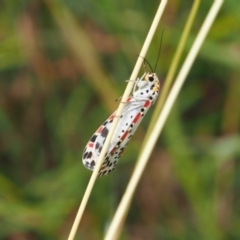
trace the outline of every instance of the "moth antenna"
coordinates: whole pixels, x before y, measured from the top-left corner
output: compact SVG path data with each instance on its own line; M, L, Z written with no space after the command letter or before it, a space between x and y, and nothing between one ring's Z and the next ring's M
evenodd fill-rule
M158 53L157 58L154 69L154 73L155 72L158 62L160 55L162 43L163 34L164 32L164 28L161 35L160 45Z
M145 61L149 67L150 68L152 73L153 73L153 70L150 64L147 60L148 59L143 58L145 57L139 56L140 57L144 59L143 67L146 73L146 68Z

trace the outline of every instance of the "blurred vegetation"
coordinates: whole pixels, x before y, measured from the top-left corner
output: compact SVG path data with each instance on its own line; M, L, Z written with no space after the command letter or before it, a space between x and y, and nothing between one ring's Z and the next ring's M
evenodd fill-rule
M83 167L81 158L84 147L92 134L117 106L115 99L121 96L126 85L125 81L130 75L158 5L158 1L118 1L34 0L1 1L0 6L0 204L0 239L18 240L25 239L66 239L68 235L91 173ZM240 68L240 17L239 12L240 4L238 0L227 0L224 4L197 58L156 147L135 195L121 238L125 240L162 239L240 239L240 203L239 199L240 185L240 138L239 131L240 109L240 84L239 80ZM101 239L111 219L132 172L145 133L152 114L152 109L144 120L113 174L98 179L86 210L76 239ZM169 2L162 21L147 56L148 61L155 65L162 30L165 29L160 60L158 64L157 72L163 84L192 2L175 0ZM184 55L186 55L212 2L203 0Z

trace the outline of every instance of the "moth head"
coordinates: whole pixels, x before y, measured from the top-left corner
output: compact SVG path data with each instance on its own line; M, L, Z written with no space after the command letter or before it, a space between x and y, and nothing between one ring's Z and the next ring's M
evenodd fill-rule
M156 73L147 73L145 77L145 80L151 82L159 81L157 76Z

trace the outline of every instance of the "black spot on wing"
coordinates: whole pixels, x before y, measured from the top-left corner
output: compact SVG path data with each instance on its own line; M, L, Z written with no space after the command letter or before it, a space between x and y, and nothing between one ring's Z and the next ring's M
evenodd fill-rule
M108 121L105 121L103 124L104 126L107 125Z
M92 168L95 166L95 161L92 161L90 165Z
M90 151L89 153L88 151L87 158L91 158L92 156L92 152Z
M107 128L106 127L102 130L101 135L102 137L106 137L108 133L109 132Z
M87 159L92 157L92 152L91 151L89 152L85 152L83 156L83 159Z
M99 142L97 142L96 144L96 148L97 150L100 146Z
M90 140L91 142L95 142L95 141L97 137L97 135L93 135Z
M86 159L88 154L88 152L85 152L83 156L83 159Z
M107 167L110 167L112 164L110 160L107 164Z

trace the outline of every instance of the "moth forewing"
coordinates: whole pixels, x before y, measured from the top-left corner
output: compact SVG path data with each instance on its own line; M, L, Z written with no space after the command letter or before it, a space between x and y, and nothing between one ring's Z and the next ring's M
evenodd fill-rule
M106 154L102 165L98 175L100 176L109 174L115 167L119 159L130 139L135 132L141 121L150 107L155 101L159 93L160 86L158 76L154 73L145 73L142 77L137 79L133 88L132 96L127 101L122 114L119 121L114 133L110 144ZM83 163L86 168L93 170L95 166L102 149L104 143L112 124L113 120L115 116L115 111L98 129L93 135L87 144L83 154Z

